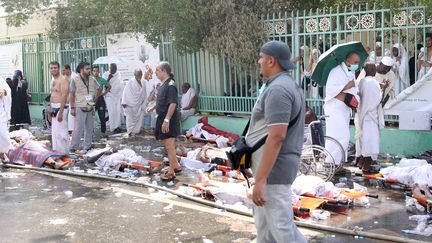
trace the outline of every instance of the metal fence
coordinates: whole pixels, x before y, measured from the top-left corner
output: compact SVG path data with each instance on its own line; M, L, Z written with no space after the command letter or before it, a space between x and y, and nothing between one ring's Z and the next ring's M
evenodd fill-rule
M81 61L85 61L91 63L96 59L101 56L107 56L107 40L106 35L99 35L101 36L81 37L72 39L68 39L60 40L60 49L61 63L70 65L73 71L77 71L75 69Z

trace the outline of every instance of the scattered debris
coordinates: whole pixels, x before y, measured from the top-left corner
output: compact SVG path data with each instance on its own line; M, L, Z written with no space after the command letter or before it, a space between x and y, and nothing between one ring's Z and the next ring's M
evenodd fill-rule
M65 191L64 194L69 198L71 198L73 196L73 192L71 191Z
M68 219L51 219L50 221L49 219L49 224L56 225L62 225L67 223L68 221Z

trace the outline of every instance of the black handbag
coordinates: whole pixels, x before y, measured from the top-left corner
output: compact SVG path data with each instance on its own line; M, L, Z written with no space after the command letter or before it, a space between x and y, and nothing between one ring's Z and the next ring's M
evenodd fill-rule
M231 163L231 168L234 170L240 170L240 171L246 179L249 187L250 187L249 180L248 182L245 170L251 168L251 160L252 154L256 151L263 145L264 145L268 135L265 136L258 141L255 145L251 147L247 145L246 141L245 136L248 130L250 124L250 120L249 120L241 136L233 142L232 146L230 151L226 152L228 159ZM296 124L299 117L301 113L301 108L299 112L294 119L288 123L293 125Z

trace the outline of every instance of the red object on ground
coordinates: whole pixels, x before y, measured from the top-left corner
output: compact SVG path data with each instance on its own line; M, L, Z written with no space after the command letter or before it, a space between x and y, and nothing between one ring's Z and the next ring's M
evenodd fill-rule
M233 141L237 139L239 136L235 134L223 131L218 129L214 127L208 123L208 118L206 115L198 120L198 123L202 123L204 124L202 128L203 129L208 132L212 134L214 134L222 136L233 140Z

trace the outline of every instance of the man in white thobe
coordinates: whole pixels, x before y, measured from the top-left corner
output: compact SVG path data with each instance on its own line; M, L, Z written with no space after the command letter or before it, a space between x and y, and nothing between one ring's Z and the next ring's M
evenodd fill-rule
M123 94L124 86L120 74L117 70L117 64L110 64L110 70L104 73L103 78L107 80L111 86L111 90L105 96L105 101L107 106L109 118L108 123L111 132L117 133L121 132L120 128L121 124L122 114L121 99Z
M189 83L184 83L182 87L183 94L181 100L181 119L183 120L190 116L194 115L196 110L196 94L195 90L191 87Z
M426 46L425 48L421 48L420 52L418 55L417 67L421 68L420 69L418 73L417 81L418 80L419 80L428 73L432 66L432 33L426 33L425 38L425 42Z
M408 75L409 70L408 65L408 57L405 49L403 45L399 43L397 43L393 45L392 53L393 51L393 60L394 64L393 66L393 70L397 78L397 80L395 84L395 93L398 94L405 89L410 86L409 77L409 73Z
M376 68L374 64L366 64L364 68L366 75L364 79L360 80L359 85L360 104L355 117L356 133L356 151L357 165L362 169L364 173L375 173L371 166L377 158L379 153L380 133L380 129L384 127L384 117L381 103L382 97L382 93L380 85L374 77L376 73Z
M11 105L12 101L11 96L11 90L9 86L5 80L1 77L0 78L0 159L6 159L6 155L5 155L9 150L11 146L9 137L8 128L8 120L10 119L11 115Z
M395 88L396 77L395 73L391 70L394 64L394 62L392 58L386 56L382 58L381 62L377 65L375 78L378 83L381 87L383 91L383 99L382 104L383 108L386 103L387 103L389 99L393 99L395 96ZM365 78L365 72L366 71L362 70L357 78L356 84L357 83L358 84L361 79Z
M135 80L131 80L127 83L125 88L123 92L122 101L122 105L124 109L126 117L126 121L127 133L130 135L138 134L140 131L143 124L143 120L146 101L146 86L141 82L143 74L141 69L136 69L134 73L135 77Z
M378 64L381 62L382 58L386 56L390 56L390 52L389 50L384 48L384 52L383 54L383 49L381 39L382 38L378 37L376 42L375 43L375 50L370 51L369 56L369 62L376 63L374 64Z
M345 61L331 70L328 77L326 87L326 94L324 108L325 115L329 117L326 118L326 135L335 139L341 144L345 152L345 155L342 154L336 143L326 143L326 149L332 156L336 164L342 163L345 157L346 159L350 136L349 128L351 109L344 102L346 93L351 93L350 89L355 88L355 71L359 68L360 57L357 53L351 52L346 57Z

